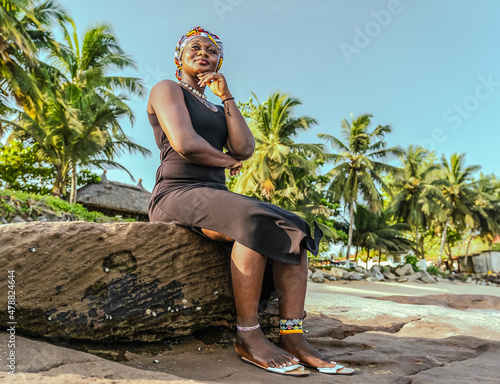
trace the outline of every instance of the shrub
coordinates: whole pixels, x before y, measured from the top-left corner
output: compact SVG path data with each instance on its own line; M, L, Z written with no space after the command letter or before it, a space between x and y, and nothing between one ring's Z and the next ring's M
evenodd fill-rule
M417 272L420 270L416 264L418 263L418 259L417 257L412 255L407 255L405 259L407 264L408 263L411 264L414 271Z
M441 276L442 274L436 266L430 266L427 268L427 272L430 274L437 275Z
M54 196L46 196L18 191L6 190L0 190L0 196L7 196L15 204L10 205L4 199L0 199L0 214L5 215L8 220L18 213L30 216L31 212L31 207L34 203L39 202L52 210L58 215L64 212L73 214L77 219L92 222L134 222L134 219L124 219L116 217L109 217L97 211L89 211L80 204L73 204ZM18 206L18 211L14 206Z

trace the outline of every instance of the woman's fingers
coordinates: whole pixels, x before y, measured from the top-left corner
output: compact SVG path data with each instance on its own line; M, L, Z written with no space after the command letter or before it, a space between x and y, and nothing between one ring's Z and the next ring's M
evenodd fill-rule
M215 95L220 96L228 93L228 89L227 84L224 77L221 73L209 72L211 73L205 73L197 75L200 79L198 84L201 86L205 86L208 85L211 90Z
M233 168L233 176L237 175L241 170L242 169L242 165L240 165L235 168Z
M201 86L205 86L203 85L209 84L215 81L220 81L224 78L222 74L217 74L214 72L207 72L209 73L204 73L197 75L200 79L198 83Z
M239 162L234 166L230 168L230 175L233 176L237 175L241 170L242 168L242 163L241 161L237 161Z

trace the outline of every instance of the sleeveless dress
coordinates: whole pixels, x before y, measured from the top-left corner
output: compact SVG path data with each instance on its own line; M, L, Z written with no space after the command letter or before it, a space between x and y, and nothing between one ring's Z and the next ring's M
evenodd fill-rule
M269 261L273 260L300 265L302 246L317 256L322 233L315 222L314 238L311 237L310 228L306 222L297 215L279 207L253 198L231 192L225 186L225 168L203 166L191 163L179 155L171 146L155 114L148 114L160 153L161 163L156 174L156 180L149 207L149 215L150 221L172 222L189 228L203 235L201 228L212 230L226 235L245 246L267 257ZM181 87L194 131L217 149L222 152L228 136L226 120L223 107L217 104L217 112L212 111L204 105L189 91Z

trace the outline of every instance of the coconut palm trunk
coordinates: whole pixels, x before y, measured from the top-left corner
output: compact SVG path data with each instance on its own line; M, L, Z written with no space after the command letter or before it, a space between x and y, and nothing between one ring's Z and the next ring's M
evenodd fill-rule
M465 267L467 267L468 260L468 256L470 245L473 239L472 234L468 241L465 254L464 263Z
M415 255L418 259L419 255L419 229L418 225L416 225L415 236L415 241L416 245L415 250Z
M353 232L354 220L354 202L349 203L349 209L350 221L349 225L348 242L347 249L346 262L346 266L349 267L350 254L350 250L352 243Z
M76 192L77 186L77 174L76 163L72 161L72 167L71 182L70 201L71 205L76 203L77 191Z
M442 258L446 241L447 235L447 229L450 217L447 217L443 231L440 249L439 260L438 265L441 266L442 262Z

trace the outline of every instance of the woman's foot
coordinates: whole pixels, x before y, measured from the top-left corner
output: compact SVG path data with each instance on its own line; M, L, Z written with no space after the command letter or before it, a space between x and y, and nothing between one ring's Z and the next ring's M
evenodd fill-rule
M268 340L260 329L249 331L238 331L236 337L235 349L237 354L264 367L281 368L293 365L298 364L299 359L279 348Z
M283 350L292 354L300 360L300 362L316 368L334 368L337 364L336 362L332 361L319 352L306 341L302 333L290 333L292 334L281 335L278 345ZM350 368L345 367L337 371L338 374L350 374L354 371Z

